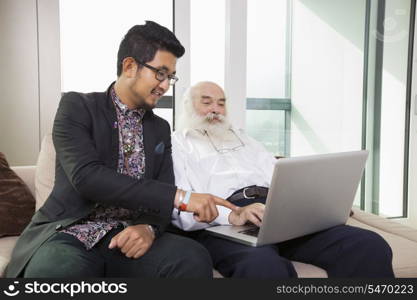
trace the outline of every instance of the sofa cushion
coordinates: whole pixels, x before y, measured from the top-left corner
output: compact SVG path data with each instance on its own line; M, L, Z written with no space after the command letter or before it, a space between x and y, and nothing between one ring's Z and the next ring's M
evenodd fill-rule
M17 241L18 237L19 236L12 236L8 237L2 237L0 240L0 277L4 276L4 271L7 265L10 260L12 251Z
M373 227L384 230L385 231L402 237L411 241L417 242L417 231L416 229L396 222L392 220L386 218L382 218L379 216L373 214L367 213L358 209L355 209L355 214L354 218L362 223L366 224Z
M52 190L54 184L55 176L55 151L52 140L52 134L47 134L43 139L41 146L41 150L37 161L37 165L35 179L36 210L38 210L44 203L49 196Z
M327 272L323 269L314 265L295 261L291 261L296 271L299 278L327 278L328 276Z
M0 152L0 236L8 236L19 235L30 221L35 209L35 201L29 189L21 178L20 179L12 169L9 166L4 154Z
M327 273L325 270L313 265L294 261L292 261L292 265L293 264L299 278L328 278ZM223 277L217 270L213 269L213 277L216 278L223 278Z

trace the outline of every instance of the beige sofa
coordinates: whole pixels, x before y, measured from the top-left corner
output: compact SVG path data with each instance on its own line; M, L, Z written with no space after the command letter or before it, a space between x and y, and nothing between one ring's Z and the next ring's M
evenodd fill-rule
M348 224L374 231L383 236L390 245L393 251L393 264L396 277L417 277L417 230L377 216L354 209L354 215L348 219ZM36 198L36 210L41 206L49 194L53 186L54 178L55 153L50 134L43 140L40 154L38 158L37 166L19 167L13 167L14 171L24 180ZM1 277L8 262L17 237L4 237L0 239L0 277ZM327 277L326 272L322 269L315 266L298 262L293 262L299 277ZM215 270L214 277L222 277Z

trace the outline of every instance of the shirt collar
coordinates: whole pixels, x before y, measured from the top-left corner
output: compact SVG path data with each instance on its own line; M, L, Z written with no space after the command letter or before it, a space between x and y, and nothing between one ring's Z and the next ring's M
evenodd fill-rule
M128 116L132 116L135 115L139 117L139 119L142 119L147 110L138 108L134 109L129 109L128 106L123 103L117 95L113 86L110 91L112 100L115 105L116 109L124 115Z

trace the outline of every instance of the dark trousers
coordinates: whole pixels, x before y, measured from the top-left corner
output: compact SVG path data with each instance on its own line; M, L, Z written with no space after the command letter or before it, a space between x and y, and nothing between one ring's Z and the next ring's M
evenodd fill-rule
M273 245L254 247L248 246L213 236L204 231L196 232L189 234L207 248L212 258L214 267L225 277L246 278L282 278L297 277L297 274L290 260L312 264L326 270L329 277L345 278L350 277L374 278L393 277L392 258L392 250L382 237L371 231L347 225L340 225L320 232ZM247 200L235 204L242 206L250 204ZM257 202L264 202L266 199L258 199Z
M203 231L196 235L196 240L206 247L212 258L214 267L225 277L248 278L281 278L298 277L291 260L312 264L326 270L329 277L337 277L341 278L354 277L370 278L393 277L392 260L392 252L387 243L377 234L367 230L345 225L340 225L318 233L276 244L258 247L253 247L214 237Z
M37 250L26 267L24 273L24 277L108 277L160 278L211 278L213 273L211 259L206 249L193 240L170 233L165 233L153 242L152 246L144 255L137 259L127 258L118 248L108 249L111 238L123 229L119 228L112 230L97 244L91 250L87 251L82 243L71 235L64 233L57 233Z

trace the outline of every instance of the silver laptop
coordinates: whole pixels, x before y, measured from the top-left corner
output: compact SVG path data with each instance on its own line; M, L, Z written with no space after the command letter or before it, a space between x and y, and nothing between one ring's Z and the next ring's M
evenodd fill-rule
M239 226L223 225L206 228L207 231L214 235L248 245L255 246L277 243L320 231L341 224L346 224L366 162L368 151L358 151L279 159L275 165L274 171L266 201L265 211L261 227L250 225Z

